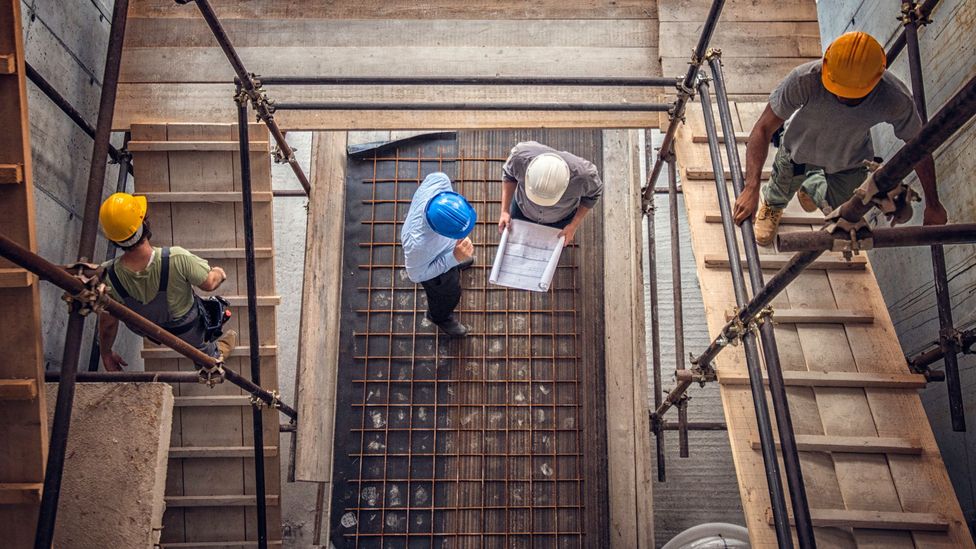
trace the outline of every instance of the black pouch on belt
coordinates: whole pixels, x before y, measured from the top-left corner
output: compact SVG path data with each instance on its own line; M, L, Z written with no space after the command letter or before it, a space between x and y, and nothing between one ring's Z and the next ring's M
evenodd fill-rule
M205 341L210 342L219 338L222 334L222 326L231 319L232 314L227 300L219 296L212 296L205 299L200 299L203 320L206 331L205 334Z

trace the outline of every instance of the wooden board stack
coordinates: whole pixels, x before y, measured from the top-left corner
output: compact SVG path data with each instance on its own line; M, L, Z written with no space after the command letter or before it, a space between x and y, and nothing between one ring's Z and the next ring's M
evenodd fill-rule
M162 124L133 126L132 135L135 193L152 195L148 216L153 232L153 243L158 246L179 245L224 268L229 277L217 293L231 301L233 316L227 327L240 333L238 346L225 366L250 378L244 251L243 209L240 192L240 167L236 144L238 126L229 124ZM251 546L256 539L251 400L236 386L226 382L210 388L202 384L176 384L173 389L176 396L166 494L166 510L162 540L163 548L189 548L219 546ZM262 387L272 391L277 387L275 306L280 302L274 291L272 204L269 200L254 200L254 220ZM279 412L264 408L264 424L268 536L272 545L280 543ZM268 136L264 125L250 125L252 186L255 196L271 195L271 174ZM168 349L147 343L143 352L147 371L193 371L195 365Z

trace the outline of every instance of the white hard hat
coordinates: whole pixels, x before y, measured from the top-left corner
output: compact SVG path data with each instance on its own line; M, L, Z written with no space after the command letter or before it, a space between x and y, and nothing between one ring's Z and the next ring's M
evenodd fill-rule
M568 187L570 176L569 166L563 158L554 153L544 153L534 158L528 165L526 175L526 194L530 201L540 206L552 206L560 200Z

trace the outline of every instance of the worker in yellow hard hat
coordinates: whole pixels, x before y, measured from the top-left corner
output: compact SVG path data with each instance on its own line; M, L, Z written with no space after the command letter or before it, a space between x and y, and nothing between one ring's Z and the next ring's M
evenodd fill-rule
M886 56L882 47L871 35L861 32L849 32L837 38L827 49L822 59L803 64L793 70L771 93L768 104L749 135L746 156L745 190L735 202L734 213L736 224L752 218L758 209L755 221L756 240L761 245L769 245L775 236L783 210L795 194L804 210L832 210L848 200L869 174L864 162L876 160L871 137L871 128L882 123L890 124L898 138L908 142L919 133L922 125L911 94L903 82L886 70ZM948 218L936 191L934 161L929 155L915 167L925 195L924 224L945 224ZM771 141L778 147L769 181L760 187L761 174Z
M112 194L101 206L99 216L103 234L123 251L123 255L102 265L111 297L210 356L228 357L236 344L237 334L232 329L223 334L221 327L229 317L226 301L216 296L203 300L193 292L193 285L205 291L215 291L228 277L222 268L210 266L207 261L180 247L153 247L149 241L152 235L147 219L147 198L123 193ZM119 371L128 364L112 349L118 331L118 319L103 312L99 315L98 332L100 351L105 370ZM145 335L130 326L136 334Z

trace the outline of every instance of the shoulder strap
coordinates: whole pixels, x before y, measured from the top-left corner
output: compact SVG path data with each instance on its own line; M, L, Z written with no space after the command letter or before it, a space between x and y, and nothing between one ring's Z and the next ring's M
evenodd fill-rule
M115 271L115 265L118 260L116 259L106 268L113 288L117 294L121 297L123 301L129 298L130 295L122 284Z
M170 266L170 247L163 247L161 255L161 271L159 287L158 291L164 292L168 291L168 285Z

